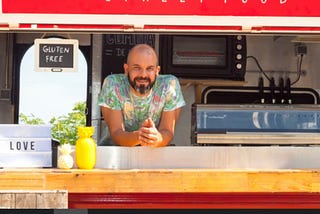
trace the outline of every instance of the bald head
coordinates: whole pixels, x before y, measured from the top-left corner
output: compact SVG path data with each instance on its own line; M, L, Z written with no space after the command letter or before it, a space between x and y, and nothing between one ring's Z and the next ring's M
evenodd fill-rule
M146 44L137 44L139 45L135 45L129 52L127 58L127 62L128 64L132 63L132 59L134 55L144 55L155 59L156 61L156 65L158 65L158 57L154 49L150 46Z

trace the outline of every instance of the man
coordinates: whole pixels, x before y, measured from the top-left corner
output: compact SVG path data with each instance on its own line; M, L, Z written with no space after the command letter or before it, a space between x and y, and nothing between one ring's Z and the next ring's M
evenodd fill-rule
M128 54L127 61L124 65L124 74L114 74L110 75L105 78L99 98L99 103L105 121L109 129L109 132L113 142L117 145L124 146L135 146L139 145L143 146L158 147L169 145L174 136L175 124L179 117L181 108L185 103L180 87L178 79L172 75L159 75L160 68L157 55L153 48L145 44L138 44L131 49Z

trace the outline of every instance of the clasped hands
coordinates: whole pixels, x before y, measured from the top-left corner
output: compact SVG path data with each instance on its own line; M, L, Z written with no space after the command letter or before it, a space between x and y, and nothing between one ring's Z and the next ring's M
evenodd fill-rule
M155 126L155 125L151 118L147 118L149 119L146 119L139 130L139 137L140 145L143 146L157 147L161 145L162 141L162 136L161 134Z

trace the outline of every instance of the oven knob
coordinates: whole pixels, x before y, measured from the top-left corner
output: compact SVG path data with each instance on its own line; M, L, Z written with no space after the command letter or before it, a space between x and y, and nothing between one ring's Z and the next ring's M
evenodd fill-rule
M237 69L240 70L242 69L242 64L241 63L237 63L236 66Z
M243 46L242 48L242 44L237 44L236 48L238 49L236 50L242 50Z

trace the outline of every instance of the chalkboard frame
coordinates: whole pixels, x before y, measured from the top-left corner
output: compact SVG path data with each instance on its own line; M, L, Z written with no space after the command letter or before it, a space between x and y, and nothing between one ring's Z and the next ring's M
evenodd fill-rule
M74 39L36 39L34 40L35 48L35 71L40 72L77 72L78 70L78 56L79 44L78 40ZM73 56L71 56L72 60L73 61L69 61L63 65L58 66L46 65L41 65L41 54L44 54L39 51L41 51L40 47L44 44L51 45L59 45L64 46L68 45L72 46L72 52ZM53 64L55 63L50 63Z

